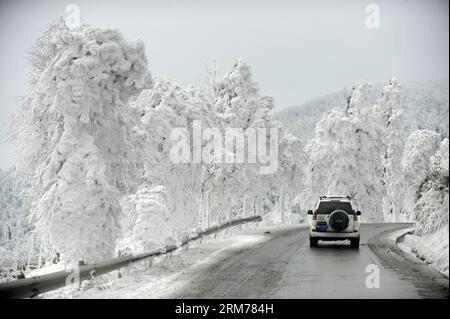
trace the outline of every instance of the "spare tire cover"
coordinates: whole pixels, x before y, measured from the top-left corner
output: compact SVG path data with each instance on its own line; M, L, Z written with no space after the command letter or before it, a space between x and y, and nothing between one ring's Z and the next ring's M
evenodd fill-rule
M345 230L348 226L349 222L349 218L347 213L345 211L341 210L335 210L330 214L329 219L329 223L332 228L338 231L340 231Z

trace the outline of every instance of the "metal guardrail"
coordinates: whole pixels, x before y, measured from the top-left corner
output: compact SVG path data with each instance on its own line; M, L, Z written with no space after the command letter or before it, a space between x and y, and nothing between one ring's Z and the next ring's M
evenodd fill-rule
M89 265L83 265L79 266L79 278L80 282L91 278L97 276L125 267L132 263L148 258L156 257L170 253L187 245L188 243L219 232L225 229L239 225L252 222L258 222L262 220L261 216L255 216L246 218L236 219L218 226L213 226L191 236L185 239L178 245L171 245L164 248L138 254L127 255L107 260L102 262ZM60 288L65 286L68 278L73 273L63 270L58 272L2 283L0 285L0 299L17 298L30 298L49 291Z

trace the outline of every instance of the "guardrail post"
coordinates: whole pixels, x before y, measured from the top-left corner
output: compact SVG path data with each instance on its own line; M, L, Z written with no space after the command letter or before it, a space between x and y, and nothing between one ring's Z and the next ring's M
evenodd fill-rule
M146 265L149 269L150 268L152 267L154 258L153 257L149 257L151 258L146 259Z
M122 278L122 276L121 269L123 268L118 268L117 273L118 271L118 279ZM118 257L121 257L123 254L122 250L118 250Z

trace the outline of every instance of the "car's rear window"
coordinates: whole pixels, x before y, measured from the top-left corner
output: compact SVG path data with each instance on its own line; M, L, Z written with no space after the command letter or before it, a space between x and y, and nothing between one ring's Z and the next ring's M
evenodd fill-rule
M350 203L351 202L341 202L335 201L337 202L320 202L317 210L317 214L329 214L335 210L342 210L344 211L348 213L346 214L354 214L354 212Z

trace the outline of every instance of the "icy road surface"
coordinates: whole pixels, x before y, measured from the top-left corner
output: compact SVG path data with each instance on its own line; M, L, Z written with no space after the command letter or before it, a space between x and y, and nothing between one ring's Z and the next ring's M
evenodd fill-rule
M347 242L319 242L319 248L310 249L307 228L303 226L281 226L242 230L207 242L155 263L148 269L142 264L131 269L121 279L117 279L117 272L83 292L76 292L72 298L444 298L448 297L448 278L432 269L420 261L404 253L392 243L395 234L399 234L398 230L409 228L412 224L363 224L362 230L361 246L359 250L351 249ZM380 271L380 288L367 288L366 280L370 273L366 272L368 265L370 270L376 265ZM45 297L69 297L65 288L45 295Z

